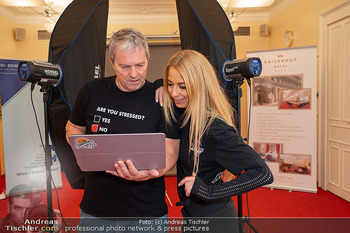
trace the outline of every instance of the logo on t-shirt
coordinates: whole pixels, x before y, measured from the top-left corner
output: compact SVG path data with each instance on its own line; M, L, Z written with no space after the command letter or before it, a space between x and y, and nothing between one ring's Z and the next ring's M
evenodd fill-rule
M202 145L200 144L199 143L199 147L198 147L196 155L198 156L199 155L203 152L204 152L204 149L200 147ZM193 151L195 150L194 147L195 149L194 143L191 143L191 151L195 152Z

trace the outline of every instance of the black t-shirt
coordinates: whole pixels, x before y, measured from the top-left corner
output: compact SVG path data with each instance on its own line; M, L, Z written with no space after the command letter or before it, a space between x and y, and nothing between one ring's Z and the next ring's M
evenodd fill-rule
M182 211L184 216L196 217L211 216L224 217L228 217L232 216L233 208L231 197L237 195L250 191L261 186L272 182L273 178L269 168L253 149L244 143L240 136L236 134L235 129L227 124L218 117L212 123L200 142L199 155L199 167L195 182L190 197L185 197L184 186L178 187L179 198L184 207ZM189 124L186 124L182 130L179 159L177 165L177 172L178 182L182 180L184 177L192 175L194 165L193 158L193 148L189 155ZM236 175L240 175L235 179L224 183L221 178L225 169ZM243 174L240 173L245 170Z
M86 134L109 134L165 132L162 110L159 104L155 102L155 88L153 84L147 81L142 88L134 92L123 92L116 85L115 80L115 76L111 77L92 80L82 87L77 98L75 105L70 116L70 121L74 124L80 126L86 126ZM159 217L167 214L167 207L165 201L165 190L164 177L157 178L142 182L129 181L104 172L87 172L85 188L83 198L79 206L84 212L97 217Z

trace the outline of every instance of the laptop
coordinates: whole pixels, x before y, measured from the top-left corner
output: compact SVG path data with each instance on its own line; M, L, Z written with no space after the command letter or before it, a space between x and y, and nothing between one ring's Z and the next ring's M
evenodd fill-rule
M135 134L102 134L70 135L68 138L69 141L79 166L82 171L115 171L114 164L119 161L131 160L138 170L149 169L162 169L166 167L165 148L165 134L161 133L139 133Z

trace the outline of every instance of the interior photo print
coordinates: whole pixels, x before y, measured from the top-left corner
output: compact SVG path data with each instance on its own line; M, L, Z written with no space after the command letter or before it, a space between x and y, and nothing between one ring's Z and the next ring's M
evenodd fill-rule
M283 153L283 144L275 143L260 143L254 142L253 144L253 148L261 157L261 158L267 162L278 162L278 158L280 153Z
M293 110L302 109L311 109L311 88L306 88L302 89L279 89L278 92L278 108L281 109L295 109Z
M288 173L306 175L311 175L311 155L291 154L280 154L279 157L279 172L284 173Z
M279 102L278 101L278 90L285 89L298 89L303 87L303 82L302 75L285 75L283 76L268 76L255 78L252 80L253 86L253 106L277 106Z

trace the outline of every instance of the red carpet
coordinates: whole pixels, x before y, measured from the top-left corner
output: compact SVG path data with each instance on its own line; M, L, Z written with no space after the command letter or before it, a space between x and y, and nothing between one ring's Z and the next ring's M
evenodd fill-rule
M350 217L350 203L327 191L318 188L318 194L312 193L297 192L295 191L291 192L283 190L260 188L248 193L250 216L253 217L265 217L269 218L274 217L338 217ZM79 217L79 205L83 192L82 190L72 190L63 172L62 173L63 188L58 189L59 200L63 217ZM167 201L169 208L169 217L181 217L180 207L174 205L178 201L176 183L176 177L166 177L166 183L167 193L173 206ZM7 213L7 199L0 200L0 218L4 218ZM246 193L243 196L243 215L248 215L246 200ZM56 194L57 193L53 192L53 204L55 209L58 209ZM233 196L233 199L237 205L237 198ZM44 198L46 199L46 194L44 194Z

